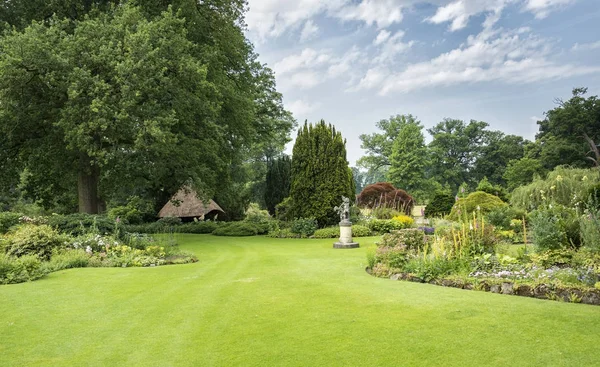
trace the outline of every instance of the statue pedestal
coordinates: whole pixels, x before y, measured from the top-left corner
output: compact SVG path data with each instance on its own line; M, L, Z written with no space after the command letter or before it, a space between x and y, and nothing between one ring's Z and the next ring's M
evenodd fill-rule
M358 248L360 243L353 242L352 237L352 231L351 222L346 220L339 223L340 227L340 235L339 242L335 242L333 246L335 248Z

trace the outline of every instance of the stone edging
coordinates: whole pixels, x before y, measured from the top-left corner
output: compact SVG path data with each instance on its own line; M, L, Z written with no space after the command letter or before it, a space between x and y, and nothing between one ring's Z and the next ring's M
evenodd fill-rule
M460 279L438 279L427 282L412 274L400 273L390 275L390 280L402 280L421 283L425 283L447 287L451 287L468 290L476 290L500 294L520 296L541 299L596 305L600 305L600 290L596 289L583 289L572 287L560 287L550 284L539 284L535 286L524 284L516 284L510 281L504 281L496 283L487 280L483 280L478 283L470 283ZM372 275L371 269L367 267L366 272Z

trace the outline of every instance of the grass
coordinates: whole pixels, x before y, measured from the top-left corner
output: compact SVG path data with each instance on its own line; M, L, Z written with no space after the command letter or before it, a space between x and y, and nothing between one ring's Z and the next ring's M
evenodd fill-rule
M152 268L89 268L60 271L35 282L0 287L0 366L388 366L534 366L583 366L600 365L599 343L600 307L554 302L374 278L364 272L366 264L365 248L376 239L360 239L361 249L333 250L331 240L290 240L259 237L227 238L205 235L181 235L182 248L197 253L200 263Z

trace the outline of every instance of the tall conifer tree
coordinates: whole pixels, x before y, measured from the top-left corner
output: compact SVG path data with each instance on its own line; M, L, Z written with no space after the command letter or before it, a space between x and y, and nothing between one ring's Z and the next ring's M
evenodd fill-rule
M293 216L297 218L316 218L320 227L336 223L340 220L333 208L340 204L342 195L354 199L354 193L352 173L347 160L345 142L340 132L337 132L333 126L322 120L314 125L306 123L299 131L293 150L292 169L292 180L290 192Z
M275 159L269 164L266 179L265 197L264 197L267 208L270 214L274 216L276 205L282 202L285 198L289 196L291 181L291 168L292 162L289 156L285 155Z

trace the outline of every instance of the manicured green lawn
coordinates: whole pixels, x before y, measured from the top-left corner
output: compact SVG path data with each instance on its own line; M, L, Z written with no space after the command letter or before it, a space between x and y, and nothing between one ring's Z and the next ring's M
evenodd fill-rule
M226 238L207 235L181 235L182 247L198 254L200 263L153 268L93 268L62 271L35 282L0 287L0 366L380 366L600 366L600 307L539 300L374 278L365 273L365 247L375 239L359 239L363 248L352 250L333 250L331 240L285 240L263 238Z

